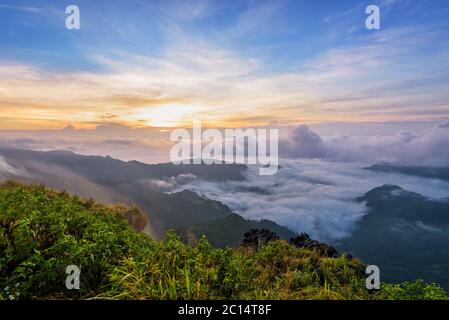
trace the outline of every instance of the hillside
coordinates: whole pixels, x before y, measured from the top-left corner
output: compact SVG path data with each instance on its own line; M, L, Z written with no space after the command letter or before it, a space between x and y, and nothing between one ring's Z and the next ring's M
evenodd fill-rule
M433 282L437 282L448 290L449 286L449 256L448 252L449 242L449 199L430 199L416 193L405 190L398 186L392 185L384 185L368 192L358 200L367 204L369 210L368 214L363 217L356 231L337 246L340 250L348 252L362 258L365 262L377 265L381 268L384 280L397 282L419 278Z
M227 206L219 202L204 198L191 191L171 192L178 187L186 180L199 178L214 181L244 179L245 165L200 165L146 164L135 161L126 162L108 157L79 155L72 152L62 151L39 152L30 150L12 149L0 149L0 160L4 160L7 170L0 165L0 180L8 178L27 183L42 184L58 190L64 190L82 197L93 198L103 204L123 203L131 205L136 204L145 211L152 223L149 231L155 239L162 239L169 229L184 230L193 228L211 237L217 246L225 246L231 243L235 245L241 241L241 235L249 229L254 223L241 217L232 219L236 214ZM262 226L292 237L292 232L271 221L265 220ZM217 234L211 234L209 227L213 228L215 221L227 217L226 221L234 223L228 223L229 230L219 229ZM221 237L222 232L232 232L232 237Z
M145 216L134 207L127 210L124 206L106 207L63 192L54 191L41 186L29 186L10 182L0 186L0 299L65 299L69 298L120 299L440 299L448 297L437 285L427 285L420 281L399 285L382 284L382 290L371 294L364 288L365 278L363 265L359 260L345 257L328 258L308 249L299 248L281 240L271 241L257 249L247 247L215 249L203 238L195 247L183 243L173 233L169 233L164 241L156 242L146 235L133 229L126 219L135 223ZM64 286L66 275L65 270L68 265L76 265L81 269L80 290L69 291Z

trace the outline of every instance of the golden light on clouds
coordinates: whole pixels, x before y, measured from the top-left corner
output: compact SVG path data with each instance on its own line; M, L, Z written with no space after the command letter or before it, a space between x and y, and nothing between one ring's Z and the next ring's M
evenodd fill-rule
M423 119L436 119L449 110L447 104L429 105L429 95L436 101L443 99L441 93L422 91L414 92L404 86L393 90L384 89L398 87L398 79L382 77L385 71L394 68L382 55L389 50L386 43L381 42L375 46L371 45L356 49L334 49L287 71L267 71L262 62L251 58L243 58L232 52L206 47L172 48L159 58L126 54L115 57L94 56L94 60L101 66L100 71L57 72L26 64L0 62L0 129L26 129L61 128L71 124L78 128L88 128L104 122L115 122L134 127L150 126L163 127L189 126L194 118L199 118L206 126L229 127L258 126L339 121L397 121ZM426 103L428 107L424 115L421 110Z

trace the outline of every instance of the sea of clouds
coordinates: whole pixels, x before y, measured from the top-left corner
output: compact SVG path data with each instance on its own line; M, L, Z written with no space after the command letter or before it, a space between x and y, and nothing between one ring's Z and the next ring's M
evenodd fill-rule
M432 198L438 198L449 197L449 183L441 180L424 178L392 173L375 172L362 168L366 165L362 163L337 162L315 159L281 159L281 167L276 175L270 176L259 176L257 167L250 167L246 173L247 181L233 181L213 182L198 180L193 180L178 189L189 189L209 198L221 201L238 213L247 218L254 219L270 219L297 232L306 232L314 238L329 242L334 242L351 234L360 218L369 212L364 203L359 202L355 199L376 187L386 184L393 184L398 185L407 190L413 191Z

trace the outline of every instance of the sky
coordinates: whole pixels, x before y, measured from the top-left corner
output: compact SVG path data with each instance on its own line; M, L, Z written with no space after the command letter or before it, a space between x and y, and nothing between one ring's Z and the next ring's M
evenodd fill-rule
M207 126L231 127L336 123L434 123L449 119L449 2L436 0L421 1L401 0L362 1L292 0L265 1L247 0L225 1L202 0L184 1L101 1L40 1L0 0L0 130L49 130L66 128L94 129L105 124L132 128L189 126L194 118L199 119ZM365 26L365 9L370 3L380 7L381 30L368 30ZM65 7L75 4L80 8L81 30L67 30Z

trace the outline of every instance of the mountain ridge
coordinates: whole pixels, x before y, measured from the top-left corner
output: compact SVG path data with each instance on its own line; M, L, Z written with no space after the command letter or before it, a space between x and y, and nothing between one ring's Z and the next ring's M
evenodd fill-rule
M363 169L374 171L385 172L394 172L403 174L428 178L440 179L441 180L449 181L449 167L439 167L417 166L412 166L392 164L375 164Z
M42 183L50 187L61 190L66 190L86 198L102 199L105 204L124 203L130 205L135 204L142 208L147 214L152 224L149 228L153 237L161 240L169 229L184 230L197 225L201 225L234 214L229 207L218 201L208 199L191 191L171 192L167 193L159 187L157 183L154 187L148 180L170 184L174 179L176 184L180 177L189 178L189 174L201 179L218 181L230 179L236 181L244 179L243 173L246 169L246 165L190 165L158 164L149 165L135 161L126 162L109 157L95 156L82 156L70 151L52 151L44 152L16 149L0 149L0 154L12 165L26 172L22 175L11 175L7 177L28 183ZM267 226L267 223L261 224L242 218L236 220L231 227L241 231L245 226ZM292 236L295 234L286 228L270 221L269 225L282 235ZM240 235L236 235L230 242L235 243L240 240ZM216 244L222 246L230 241L224 241Z
M444 288L449 289L449 276L447 272L449 268L449 255L447 251L449 244L449 198L443 199L431 199L414 192L407 191L396 185L384 185L372 189L357 200L365 203L369 209L368 213L360 220L356 229L351 235L336 244L337 249L361 258L368 263L378 265L381 270L382 277L388 281L400 282L416 278L422 278L427 281L439 282Z

